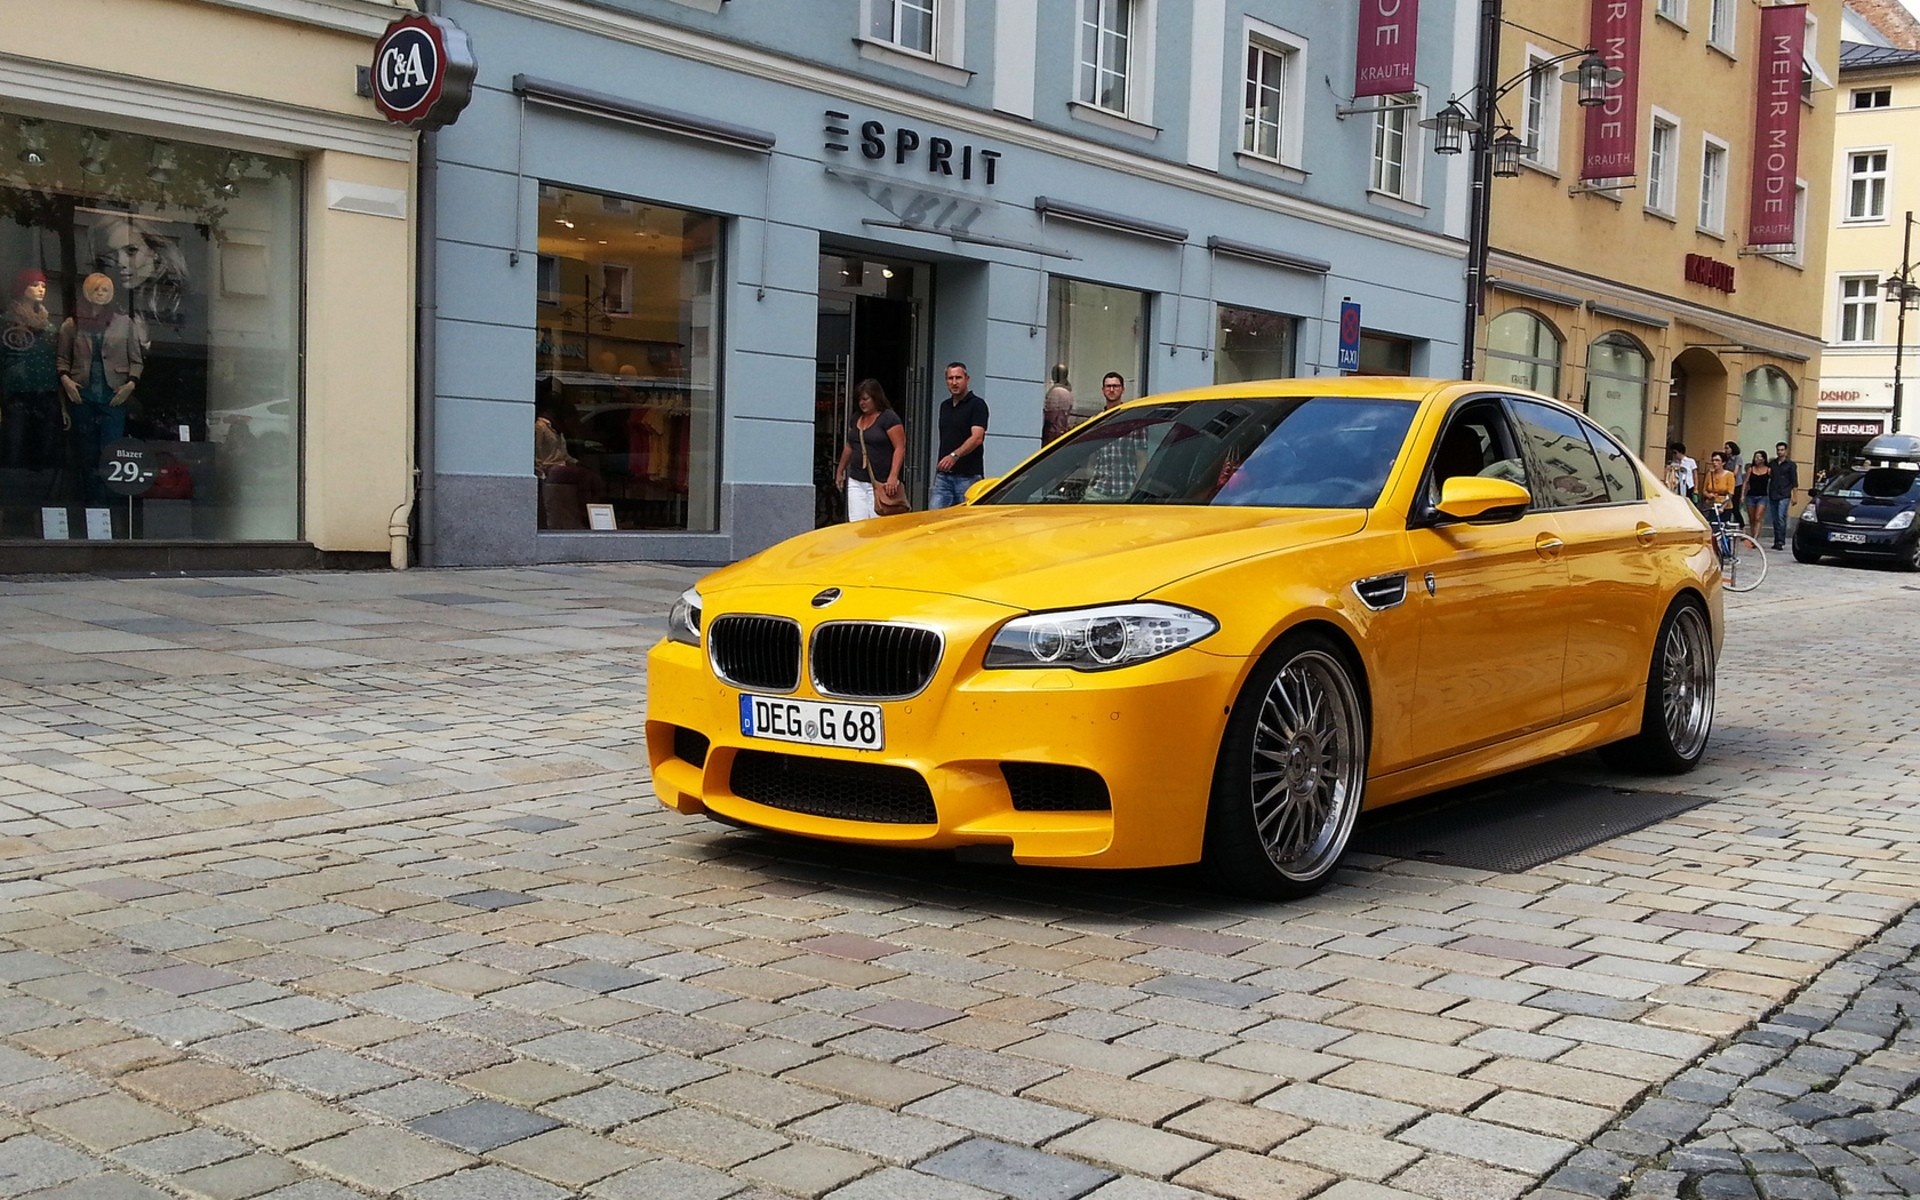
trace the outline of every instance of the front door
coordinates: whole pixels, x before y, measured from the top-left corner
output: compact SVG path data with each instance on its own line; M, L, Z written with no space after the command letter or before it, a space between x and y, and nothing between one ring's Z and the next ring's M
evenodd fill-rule
M933 415L926 362L924 294L932 273L923 265L826 252L821 257L813 453L817 528L846 520L845 494L834 486L834 475L854 411L853 391L860 380L877 380L907 428L908 458L901 474L917 507L924 507L924 484Z

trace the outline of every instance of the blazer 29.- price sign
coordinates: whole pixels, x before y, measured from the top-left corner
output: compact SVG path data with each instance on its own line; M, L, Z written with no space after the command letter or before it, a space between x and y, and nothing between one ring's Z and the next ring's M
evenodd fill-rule
M370 78L375 105L387 120L424 131L436 130L452 123L469 102L478 66L465 32L444 17L414 14L391 23L377 44Z

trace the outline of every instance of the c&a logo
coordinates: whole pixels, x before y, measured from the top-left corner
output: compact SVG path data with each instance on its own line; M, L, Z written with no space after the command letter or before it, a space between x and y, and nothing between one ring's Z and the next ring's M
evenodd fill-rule
M371 73L374 104L388 120L422 130L433 130L451 124L468 103L477 67L466 34L449 20L440 16L414 15L392 22L377 44Z

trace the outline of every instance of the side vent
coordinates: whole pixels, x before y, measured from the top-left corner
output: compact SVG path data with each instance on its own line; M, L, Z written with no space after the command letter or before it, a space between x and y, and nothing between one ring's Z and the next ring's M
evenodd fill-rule
M1376 612L1396 607L1405 601L1407 589L1407 577L1405 573L1392 573L1359 580L1352 585L1352 589L1359 600L1369 609Z

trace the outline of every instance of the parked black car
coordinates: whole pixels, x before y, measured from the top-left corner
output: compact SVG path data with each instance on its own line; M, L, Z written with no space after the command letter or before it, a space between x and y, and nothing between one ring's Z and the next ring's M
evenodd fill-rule
M1825 556L1857 557L1896 561L1907 569L1920 570L1920 435L1886 434L1869 440L1852 469L1835 475L1823 485L1801 513L1795 525L1792 550L1796 561L1813 564Z

